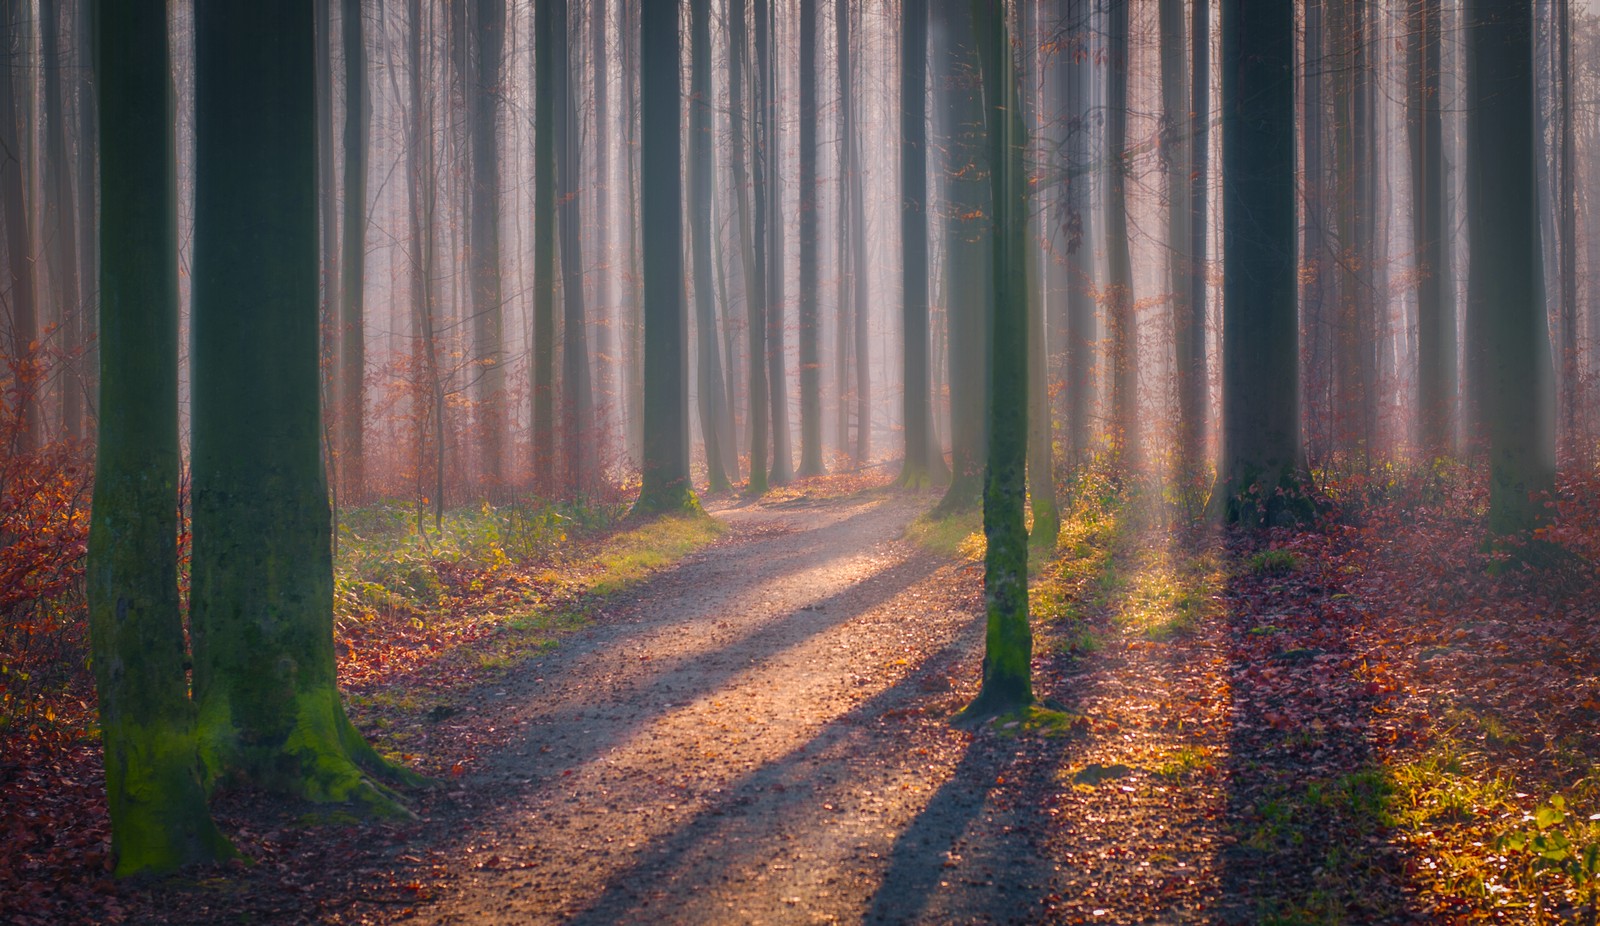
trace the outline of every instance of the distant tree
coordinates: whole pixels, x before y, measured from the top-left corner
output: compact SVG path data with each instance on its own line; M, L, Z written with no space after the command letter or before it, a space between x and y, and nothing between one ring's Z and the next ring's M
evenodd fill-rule
M761 191L758 182L754 210L750 201L750 177L746 167L748 152L746 138L748 116L744 98L744 73L746 50L746 14L744 0L733 0L729 5L729 87L731 167L738 215L740 251L745 284L748 344L748 389L750 456L750 475L745 492L760 496L768 490L769 395L767 344L766 267L761 243L764 237ZM749 144L756 145L756 138L751 138Z
M772 444L769 482L782 486L794 478L789 416L789 395L787 390L784 307L785 229L783 214L783 186L780 165L782 152L778 92L780 67L775 49L777 0L754 0L754 33L760 102L758 106L759 169L756 190L756 213L761 227L756 251L764 256L766 339Z
M1061 527L1055 488L1054 446L1055 432L1049 397L1049 350L1044 287L1040 263L1041 250L1042 214L1030 213L1024 265L1027 283L1028 349L1028 463L1029 506L1032 520L1029 542L1041 551L1054 551ZM1017 15L1021 54L1019 92L1025 149L1024 165L1043 162L1043 151L1034 145L1038 124L1038 88L1040 83L1032 72L1040 44L1036 18L1038 11L1035 4L1018 4ZM1029 177L1026 182L1031 186L1037 177Z
M417 780L379 757L346 718L336 685L330 507L320 444L316 139L312 8L309 0L287 4L200 4L195 11L196 152L192 418L193 528L191 631L201 756L211 777L244 777L261 786L318 801L350 801L381 815L400 811L384 783Z
M465 15L470 15L471 27L467 30L475 57L469 56L465 89L470 94L468 124L471 135L471 182L469 242L474 352L480 366L475 393L480 410L481 432L480 436L485 473L491 485L498 486L504 481L504 440L508 422L505 412L505 368L500 235L499 120L506 11L505 0L454 0Z
M720 492L732 489L724 463L723 440L733 438L724 432L724 393L720 346L717 337L712 275L712 207L715 194L711 159L714 140L712 133L713 104L711 78L710 0L690 0L691 27L690 152L689 190L697 348L699 357L697 388L702 435L706 454L710 492Z
M869 317L869 279L866 256L866 217L859 119L850 64L848 60L841 62L844 90L841 95L842 142L850 161L848 173L849 225L853 290L852 300L854 328L853 354L855 365L856 435L852 456L857 466L865 465L871 449L871 395ZM840 55L849 55L850 37L841 24ZM848 11L838 14L847 26Z
M1295 37L1293 6L1276 0L1223 0L1221 7L1223 250L1224 254L1222 463L1212 501L1212 512L1234 521L1285 520L1297 514L1303 459L1300 441L1296 307L1295 190L1293 151L1295 113L1293 72Z
M1369 5L1355 0L1325 0L1331 44L1334 130L1335 226L1339 246L1336 261L1339 298L1334 320L1334 403L1332 408L1334 448L1366 466L1376 448L1376 301L1374 291L1373 231L1374 167L1371 143L1373 124L1370 96L1372 73L1367 17Z
M1026 487L1027 407L1027 303L1024 250L1028 244L1028 194L1022 161L1025 142L1015 73L1001 0L972 0L972 16L982 68L994 222L994 318L991 344L989 408L990 433L984 495L986 639L982 684L977 698L962 713L975 720L1023 709L1034 702L1031 678L1032 643L1027 588L1027 536L1023 516Z
M1167 237L1168 241L1167 283L1172 302L1177 395L1176 451L1185 476L1203 459L1205 342L1203 312L1196 314L1192 281L1194 257L1191 171L1194 139L1192 128L1201 118L1189 119L1191 97L1185 93L1188 71L1182 0L1160 0L1158 10L1160 87L1162 103L1160 153L1165 172Z
M1535 179L1533 0L1469 0L1466 6L1467 76L1467 202L1469 247L1468 312L1475 317L1478 388L1490 455L1490 532L1499 536L1517 533L1538 525L1543 508L1538 495L1552 488L1555 462L1552 374L1541 282L1541 247Z
M641 12L642 35L640 59L641 95L641 206L644 273L644 336L645 426L641 492L634 511L647 514L698 509L698 503L691 488L688 462L686 377L683 364L686 350L683 305L683 249L682 245L680 43L677 3L645 3Z
M343 271L340 310L340 413L338 418L342 433L340 461L345 493L360 497L364 491L365 351L365 311L364 307L367 212L367 163L371 103L367 75L367 57L360 0L341 0L346 96L345 120L343 129L345 202L341 262Z
M936 99L942 112L946 213L946 304L951 344L948 356L950 395L952 477L939 509L951 512L975 507L981 502L986 451L986 419L989 328L993 295L990 265L993 255L989 178L987 172L981 74L971 25L970 10L956 3L933 3L937 41Z
M817 68L818 0L800 0L799 75L800 110L799 145L799 344L801 407L801 452L800 477L823 474L820 327L818 299L818 256L817 129Z
M556 123L554 140L558 154L558 215L563 303L562 332L562 439L565 445L563 487L566 493L582 493L594 484L598 474L597 446L584 293L584 268L580 204L581 168L581 123L578 110L575 72L569 57L570 37L567 0L551 0L555 13L554 63Z
M1095 261L1089 237L1091 176L1089 170L1093 57L1087 44L1091 30L1089 0L1066 0L1065 13L1068 65L1062 69L1066 144L1066 178L1062 193L1059 219L1067 255L1065 342L1065 431L1068 459L1075 465L1085 461L1091 445L1091 414L1096 356L1093 290Z
M95 71L106 91L98 95L101 138L102 399L89 547L87 593L113 851L118 876L173 870L186 864L226 857L232 852L209 816L195 739L195 713L185 677L186 651L177 580L178 488L180 465L178 413L178 278L174 111L170 92L167 5L163 0L119 0L95 4L102 40L96 46Z
M902 274L902 323L904 386L902 396L904 459L898 483L914 487L943 482L946 476L943 457L933 441L930 403L928 286L926 71L927 53L927 0L903 0L901 9L900 158Z
M10 358L17 363L31 362L35 354L31 346L39 333L34 251L24 192L22 132L18 102L23 92L13 77L25 58L24 6L17 0L0 0L0 212L6 246L5 288L10 310ZM25 453L38 447L43 437L36 392L38 371L24 366L11 373L22 377L17 399L20 407L13 409L19 420L15 446L6 450Z
M1127 224L1127 184L1129 180L1127 142L1129 62L1129 0L1110 0L1107 9L1107 81L1105 119L1106 145L1105 240L1107 252L1106 314L1109 348L1111 411L1110 434L1113 451L1126 461L1137 457L1137 400L1138 356L1135 327L1132 271Z
M564 32L558 40L553 0L539 0L535 8L534 66L535 99L534 280L532 409L533 439L533 483L537 492L550 493L555 489L554 347L555 233L555 159L556 41L565 42Z
M1191 114L1193 134L1188 143L1190 158L1190 215L1188 279L1188 340L1180 348L1178 360L1188 378L1188 386L1180 384L1180 402L1192 403L1184 413L1190 422L1186 440L1192 441L1191 460L1205 460L1208 417L1208 354L1206 344L1206 312L1208 284L1206 269L1208 226L1208 182L1210 131L1210 2L1196 2L1192 4L1190 40L1193 50L1191 65Z
M42 54L44 150L42 211L45 254L50 270L51 292L55 305L61 345L65 348L67 361L60 382L62 434L75 440L85 436L85 383L79 356L86 344L86 328L83 316L72 165L69 153L66 108L62 90L61 19L58 0L39 0Z

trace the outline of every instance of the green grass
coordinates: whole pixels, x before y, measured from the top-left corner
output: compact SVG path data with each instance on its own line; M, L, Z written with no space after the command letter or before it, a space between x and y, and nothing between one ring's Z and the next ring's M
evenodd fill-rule
M931 513L920 516L909 525L905 532L905 539L929 551L948 558L977 562L983 559L986 546L983 530L981 511L964 511L941 516Z
M1246 570L1253 575L1287 575L1299 567L1300 557L1291 551L1276 549L1268 549L1251 555L1245 562Z
M724 525L702 512L669 515L651 520L615 536L608 541L596 561L600 571L589 587L590 594L604 596L629 587L696 550L716 540L724 531Z

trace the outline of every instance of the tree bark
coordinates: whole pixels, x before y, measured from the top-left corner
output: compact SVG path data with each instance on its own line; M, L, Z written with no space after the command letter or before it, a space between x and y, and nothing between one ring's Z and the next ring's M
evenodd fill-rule
M686 350L682 300L684 286L680 174L681 169L680 46L677 4L645 3L641 12L641 33L649 38L641 42L641 209L643 226L645 427L641 493L634 511L647 514L699 510L690 485L687 438L687 379L682 368Z
M1111 407L1110 442L1114 456L1122 463L1134 462L1138 457L1137 410L1138 363L1126 205L1128 174L1127 142L1129 38L1129 0L1109 0L1107 38L1109 47L1106 116L1107 173L1105 198L1107 265L1107 323L1109 342Z
M1545 315L1539 278L1541 252L1534 162L1532 4L1529 0L1467 0L1465 25L1468 57L1467 92L1467 151L1468 231L1471 253L1468 277L1469 313L1478 316L1480 362L1476 368L1490 455L1490 532L1501 536L1525 531L1543 520L1540 494L1552 488L1554 476L1553 392Z
M990 433L984 495L986 639L982 682L978 696L962 713L974 720L1020 711L1032 704L1031 663L1032 648L1027 585L1027 538L1023 516L1026 481L1027 418L1027 303L1024 250L1028 245L1028 200L1022 161L1025 140L1003 4L994 0L973 0L972 13L982 70L993 207L994 320L991 344L989 409Z
M85 378L80 365L86 334L81 296L76 219L67 138L67 115L63 100L60 56L61 18L56 0L40 0L39 13L42 29L43 107L45 146L44 159L43 234L46 257L51 269L52 295L56 304L64 362L57 378L61 389L61 428L63 437L74 440L85 438Z
M341 0L343 49L345 65L346 107L343 135L345 207L341 262L343 270L340 316L341 427L341 468L346 498L359 499L364 495L365 342L364 305L365 233L367 226L367 160L371 102L366 72L367 62L360 0Z
M1408 48L1408 137L1411 161L1413 242L1417 262L1418 362L1418 440L1423 452L1434 458L1451 452L1456 392L1456 320L1447 288L1449 251L1443 225L1445 168L1443 146L1440 74L1441 12L1439 0L1414 0Z
M1293 159L1284 155L1294 141L1294 10L1279 0L1223 0L1221 7L1224 256L1223 357L1223 463L1212 501L1212 511L1234 521L1282 522L1293 518L1303 464L1299 433L1294 176Z
M97 5L101 34L115 38L98 43L94 71L106 89L99 98L102 186L102 377L104 404L99 426L86 588L116 873L120 876L168 872L188 864L221 859L234 854L209 815L195 736L195 712L185 677L186 652L177 581L178 490L180 467L178 407L178 282L175 150L166 3L155 0L123 0Z
M800 0L799 75L800 112L799 145L799 348L801 404L801 460L799 475L803 477L823 474L820 333L818 287L817 104L817 60L818 0Z
M768 490L768 414L767 321L765 266L760 244L762 236L761 189L757 183L755 208L753 216L748 189L750 179L746 167L746 133L747 115L744 99L743 73L746 50L746 14L743 0L729 0L729 80L732 168L740 231L740 249L744 275L747 318L749 382L748 392L750 448L750 474L746 489L749 495L762 495Z
M534 285L532 416L533 426L533 478L535 491L547 495L555 491L554 351L555 225L555 165L556 35L554 0L539 0L535 9L535 98Z
M708 472L709 490L720 493L732 489L724 464L722 440L724 390L713 295L711 235L712 206L714 195L711 155L713 147L711 69L710 0L690 0L691 27L690 150L689 192L697 343L699 359L697 385L700 421Z
M320 449L316 131L313 16L309 0L290 5L202 4L195 11L196 97L195 240L193 310L193 537L191 623L201 756L212 779L233 775L314 801L351 801L376 814L404 813L380 778L393 782L417 780L382 760L348 721L338 695L332 625L331 513Z
M902 417L904 461L897 483L918 488L941 481L942 455L935 464L937 449L931 446L931 414L929 404L927 191L926 164L926 91L927 0L902 0L901 14L900 157L902 276L902 332L903 368Z

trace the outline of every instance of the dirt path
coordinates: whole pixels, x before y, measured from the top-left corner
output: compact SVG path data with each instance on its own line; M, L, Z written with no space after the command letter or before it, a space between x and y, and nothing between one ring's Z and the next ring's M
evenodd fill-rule
M929 499L881 495L853 501L721 508L727 538L609 606L607 618L516 675L472 721L515 728L510 746L459 783L447 812L471 835L441 849L438 857L461 859L450 889L403 921L422 923L510 922L663 923L826 922L901 918L927 894L926 875L948 871L949 834L969 821L982 798L951 800L949 746L968 738L954 731L915 749L881 728L927 708L931 695L955 702L949 674L961 662L970 674L982 627L975 575L896 539ZM998 897L962 903L965 907L994 906Z

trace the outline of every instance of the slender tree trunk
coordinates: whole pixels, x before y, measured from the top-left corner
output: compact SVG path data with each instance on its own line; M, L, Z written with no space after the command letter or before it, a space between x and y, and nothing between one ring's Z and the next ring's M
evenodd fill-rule
M714 141L712 130L710 0L691 0L691 15L690 162L689 189L698 361L697 389L710 492L730 491L731 487L724 465L721 428L723 420L723 381L713 295L711 239L712 208L714 193L711 154Z
M81 283L80 320L82 351L78 360L86 419L85 430L92 428L98 417L99 360L98 355L98 227L96 170L98 141L95 84L92 72L93 45L92 0L77 0L75 21L75 44L79 57L77 88L77 156L74 161L80 194L77 198L78 272Z
M1330 251L1327 234L1330 179L1325 169L1324 114L1324 89L1330 72L1338 73L1327 65L1324 8L1328 0L1308 0L1305 9L1305 65L1301 88L1304 114L1302 160L1304 175L1304 231L1303 250L1305 269L1301 290L1303 346L1305 365L1302 387L1306 437L1312 460L1322 461L1332 451L1334 418L1331 345L1333 326L1329 318L1328 295L1338 272L1338 258Z
M982 719L1026 709L1034 700L1031 679L1032 642L1027 589L1027 538L1024 522L1027 434L1027 303L1024 250L1028 245L1028 200L1022 160L1026 136L1022 125L1016 76L1001 3L996 0L972 0L972 12L983 77L994 224L994 319L991 345L989 409L990 433L984 495L986 636L982 683L977 699L962 712L967 718Z
M1039 264L1042 227L1030 211L1024 261L1027 287L1028 337L1028 480L1032 528L1029 542L1040 551L1053 551L1059 538L1060 520L1055 491L1054 450L1054 426L1049 399L1048 338L1042 274ZM1039 103L1036 97L1040 82L1034 66L1039 49L1034 5L1023 4L1017 10L1022 61L1019 94L1023 132L1023 164L1043 164L1042 151L1033 143L1037 132ZM1024 182L1034 185L1031 177Z
M45 250L51 270L52 288L66 361L60 373L62 435L74 440L85 437L85 382L79 356L84 347L86 334L81 301L77 233L66 126L67 116L62 95L60 14L57 0L40 0L39 13L42 29L42 58L44 93L44 131L45 135L43 216Z
M746 292L749 378L748 394L750 445L750 475L746 491L752 495L763 495L768 489L768 386L766 356L766 295L765 268L759 243L762 236L761 183L757 183L755 211L753 216L747 190L749 179L746 167L746 110L744 102L743 74L746 49L746 22L744 0L731 0L729 12L729 79L732 167L740 230L741 254Z
M849 177L850 161L845 107L853 93L850 60L849 4L840 0L834 0L836 64L836 83L839 91L837 169L837 215L836 260L837 277L835 344L836 449L842 454L850 451L850 393L852 313L850 279L853 269L850 262Z
M1195 373L1204 370L1204 319L1195 314L1191 284L1193 264L1191 186L1192 134L1187 130L1190 96L1184 83L1188 73L1182 0L1161 0L1158 8L1160 53L1159 63L1162 105L1160 150L1165 172L1167 199L1168 288L1171 294L1177 396L1175 437L1178 480L1185 482L1202 456L1204 382Z
M570 42L567 0L551 0L555 10L554 74L557 115L554 140L558 153L559 187L557 193L563 309L562 328L562 366L561 439L566 450L564 456L563 491L568 494L588 492L598 472L592 429L594 421L583 285L584 273L580 203L581 150L579 136L581 127L577 107L574 72L568 53Z
M974 42L970 8L954 4L936 3L932 5L939 38L937 98L943 111L947 211L946 300L951 346L948 352L951 413L952 479L939 508L944 511L966 510L981 502L987 446L985 410L987 401L989 333L993 294L990 267L994 249L990 236L993 219L986 163L981 71Z
M1128 173L1127 138L1129 19L1128 0L1109 0L1106 124L1107 169L1105 201L1107 262L1107 323L1109 338L1111 409L1110 437L1114 453L1124 464L1138 460L1137 408L1138 362L1126 204Z
M764 216L764 244L757 247L764 256L765 270L768 380L771 409L772 455L769 481L781 486L792 480L794 474L789 423L784 316L784 235L782 178L779 168L781 157L781 135L779 125L778 82L779 70L776 49L776 9L778 0L755 0L755 37L757 66L760 72L761 149L763 156L757 190L757 216Z
M1444 226L1444 164L1440 77L1441 10L1439 0L1413 0L1408 56L1408 135L1411 161L1413 246L1417 256L1418 402L1419 445L1432 458L1450 452L1456 390L1456 322L1446 286L1449 253Z
M342 270L340 387L342 439L341 467L346 498L359 499L364 495L365 343L364 304L365 236L367 225L367 156L371 103L366 73L367 56L363 33L362 12L360 0L341 0L343 49L345 65L346 109L343 135L345 208L341 259Z
M799 345L801 404L801 461L799 475L803 477L823 474L820 321L818 301L818 250L817 135L817 66L818 0L800 0L799 75L800 111L799 146Z
M555 490L554 354L555 222L555 171L554 156L557 38L553 0L540 0L535 9L535 214L534 221L535 251L534 261L535 295L533 330L533 375L532 398L534 490L547 495Z
M505 374L499 220L500 191L498 129L501 74L506 12L504 0L456 0L475 3L472 27L468 31L476 48L476 59L468 63L465 87L471 95L470 127L472 164L469 245L471 269L474 352L479 365L476 394L480 412L482 451L485 473L492 488L505 482L504 441L508 423L505 411Z
M1278 0L1221 0L1223 252L1223 463L1212 501L1213 511L1235 521L1285 521L1295 516L1303 460L1300 439L1297 333L1295 306L1296 281L1294 164L1283 152L1293 150L1295 116L1293 79L1295 40L1293 7Z
M682 266L680 56L678 4L645 3L640 24L647 39L641 42L641 206L643 226L645 355L645 422L642 490L634 511L651 513L699 509L690 485L687 421L686 337L682 300L684 278Z
M101 34L116 38L98 43L94 70L106 88L99 101L102 177L102 329L107 347L101 353L104 406L99 426L86 588L116 873L120 876L171 871L188 864L225 858L233 853L209 815L196 746L194 706L188 695L184 633L177 583L177 509L180 462L178 410L178 280L175 151L166 4L157 0L98 4Z
M644 391L642 374L644 349L641 287L642 271L640 263L639 188L640 164L636 155L639 123L638 101L640 97L639 64L641 0L622 0L624 37L622 43L622 56L625 109L625 159L628 188L626 222L627 245L626 294L623 307L623 339L624 387L627 395L626 442L629 452L635 460L642 459Z
M613 283L615 267L611 241L610 164L610 126L607 45L609 11L606 0L593 0L591 8L591 54L594 84L593 99L595 132L593 138L595 173L594 187L596 221L592 223L598 272L595 284L595 355L601 360L594 371L596 417L593 427L599 432L595 450L602 461L610 451L616 402L614 337L615 313Z
M317 110L317 173L319 197L320 293L320 325L324 403L334 411L335 425L342 432L345 423L338 419L344 407L339 391L343 387L339 374L341 320L337 314L341 297L339 274L340 244L338 229L338 179L335 166L334 99L332 76L332 55L333 39L332 0L314 0L316 40L315 61L315 79ZM330 472L337 474L342 468L342 461L338 455L343 447L338 435L330 435L327 448Z
M1553 399L1545 315L1540 284L1540 247L1534 165L1532 3L1527 0L1469 0L1466 7L1468 156L1469 312L1477 316L1481 363L1476 367L1490 453L1490 532L1500 536L1524 531L1542 521L1541 493L1552 487L1554 475Z
M1188 291L1189 335L1187 353L1179 356L1191 383L1188 438L1192 443L1192 460L1197 468L1208 459L1209 373L1206 314L1208 298L1208 283L1206 273L1208 226L1208 183L1211 105L1210 94L1210 0L1193 0L1191 15L1192 68L1190 89L1193 130L1189 143L1190 162Z
M1069 459L1074 466L1082 466L1091 451L1091 413L1095 379L1095 306L1091 293L1094 287L1094 260L1088 232L1091 220L1090 140L1092 56L1088 46L1091 15L1088 0L1067 0L1071 63L1066 69L1068 109L1067 120L1067 177L1063 203L1069 261L1068 274L1066 351L1065 355L1067 403L1066 429Z
M902 325L904 385L902 403L902 423L904 438L904 461L898 483L919 488L938 480L942 466L935 466L936 449L930 445L931 419L929 404L927 191L926 164L926 78L927 0L902 0L901 40L900 135L902 274Z
M853 92L844 94L842 118L846 126L844 142L851 160L849 174L852 244L854 339L856 414L857 431L853 457L857 467L864 465L870 456L872 431L869 321L870 317L868 264L866 258L866 229L861 142ZM850 72L848 65L841 65L844 72ZM848 51L848 42L841 48Z
M42 443L42 425L37 404L41 373L34 345L39 333L34 251L24 196L23 147L21 140L21 114L17 102L23 95L14 74L23 70L26 48L23 25L25 12L18 0L0 0L0 217L3 221L8 260L5 269L10 312L10 356L17 365L19 407L12 410L18 422L9 451L29 453Z
M1562 445L1570 459L1585 453L1578 418L1580 384L1579 367L1576 255L1576 190L1573 173L1574 151L1572 87L1574 73L1572 65L1571 0L1552 0L1556 9L1556 41L1558 45L1558 76L1559 97L1557 114L1560 130L1558 141L1557 233L1559 244L1561 393L1560 403Z
M318 801L351 801L379 815L402 812L380 779L416 780L381 759L348 721L339 699L332 628L333 580L328 492L320 451L316 133L313 18L310 0L300 0L287 9L282 5L201 5L196 8L196 161L193 317L193 537L191 621L201 754L212 777L235 773L261 786Z

